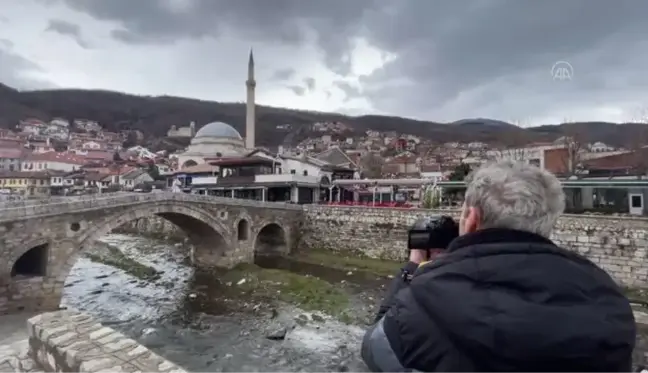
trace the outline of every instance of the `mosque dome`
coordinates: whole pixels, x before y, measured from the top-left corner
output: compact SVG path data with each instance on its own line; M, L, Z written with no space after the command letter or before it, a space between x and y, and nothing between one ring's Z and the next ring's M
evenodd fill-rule
M205 125L196 132L195 138L205 137L226 138L242 139L242 137L238 131L234 128L226 123L220 122L213 122Z

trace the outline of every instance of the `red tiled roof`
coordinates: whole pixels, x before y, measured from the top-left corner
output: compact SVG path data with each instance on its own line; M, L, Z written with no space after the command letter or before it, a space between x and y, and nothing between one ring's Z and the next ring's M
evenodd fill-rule
M218 170L218 166L213 165L205 163L204 164L200 164L193 166L182 168L182 169L175 172L175 174L181 174L204 173L212 173Z
M23 148L17 148L12 147L8 148L0 148L0 158L21 158L27 153L27 149Z
M217 160L209 161L208 164L216 166L234 166L256 164L272 164L274 161L266 158L257 157L251 156L253 157L228 158L225 158Z
M108 177L109 176L111 176L111 174L107 174L96 172L91 172L84 175L84 179L90 181L100 181Z
M35 118L29 118L25 120L24 119L23 123L31 125L45 125L45 121L44 123L42 120Z
M423 172L440 172L441 170L441 166L438 164L424 164L420 166L420 171Z
M84 157L73 153L61 152L53 152L37 153L31 153L26 157L26 161L39 162L37 161L50 162L55 162L71 164L82 165L88 163L88 160Z
M0 172L0 178L15 178L36 179L42 179L65 174L65 171L49 170L45 170L41 171L8 171Z
M23 147L23 140L21 139L17 139L3 138L1 139L0 140L0 147Z
M114 156L114 154L110 152L95 150L88 150L86 156L85 154L85 158L95 160L99 159L102 160L112 160Z

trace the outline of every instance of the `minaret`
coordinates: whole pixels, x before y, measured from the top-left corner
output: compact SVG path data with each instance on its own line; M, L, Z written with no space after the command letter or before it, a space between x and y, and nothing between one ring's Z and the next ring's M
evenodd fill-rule
M248 77L246 83L247 92L246 111L246 121L245 144L246 149L255 149L255 126L256 122L255 101L255 90L256 84L254 70L254 63L253 52L251 48L248 63Z

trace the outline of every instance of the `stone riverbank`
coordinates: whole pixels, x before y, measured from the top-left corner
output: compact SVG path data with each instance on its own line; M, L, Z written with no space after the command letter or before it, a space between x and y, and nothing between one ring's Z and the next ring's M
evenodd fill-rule
M400 261L404 259L408 228L418 217L440 214L458 215L456 211L441 211L418 209L397 209L358 207L353 206L345 207L310 205L304 205L304 220L302 226L300 250L326 250L340 254ZM564 215L558 221L552 238L558 244L568 249L576 251L586 256L610 273L620 283L629 287L648 287L648 218L620 217L601 215ZM182 239L183 233L175 226L158 217L153 217L133 222L121 228L124 232L144 234L160 237Z
M267 259L256 266L247 265L222 273L197 273L185 263L186 249L181 244L123 235L111 235L102 240L105 245L94 248L88 257L80 259L66 282L63 306L78 309L104 325L100 328L88 318L88 323L105 332L109 327L122 335L115 334L115 339L136 341L160 357L168 360L188 371L365 371L358 350L365 325L370 319L389 279L399 263L315 250L299 253L288 260ZM0 347L0 361L11 362L12 366L0 364L4 371L41 369L24 353L16 353L4 361ZM645 363L648 349L648 333L641 328L635 353L635 363ZM104 364L111 365L112 357L104 357ZM645 316L636 318L641 324ZM0 326L0 338L5 330ZM18 345L28 348L26 342ZM48 337L51 342L58 337Z

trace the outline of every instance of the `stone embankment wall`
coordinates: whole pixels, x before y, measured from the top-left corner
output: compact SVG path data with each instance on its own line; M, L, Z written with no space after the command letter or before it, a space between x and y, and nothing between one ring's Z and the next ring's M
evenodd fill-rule
M437 214L448 214L457 217L458 211L440 211L417 209L397 209L358 207L353 206L343 207L304 205L305 215L299 248L304 251L313 248L330 250L348 254L395 260L404 260L406 252L407 229L419 217ZM628 286L648 287L648 219L641 218L587 215L564 215L558 222L552 238L557 244L585 255L606 270L619 282ZM159 217L152 217L135 221L121 228L121 232L135 233L174 239L184 239L184 233L172 224Z
M419 217L437 214L448 214L457 217L458 212L415 209L397 209L354 207L337 207L309 205L305 207L306 215L300 248L305 251L311 248L325 249L350 254L360 254L375 258L404 260L406 255L407 229ZM648 286L648 219L606 216L584 215L564 215L558 222L552 238L557 244L586 256L606 270L619 282L627 286L640 287Z
M99 371L114 372L174 372L185 373L183 369L155 354L142 345L118 332L95 321L91 316L75 311L64 310L38 315L28 320L27 324L29 331L29 355L44 371L55 372L95 372Z

